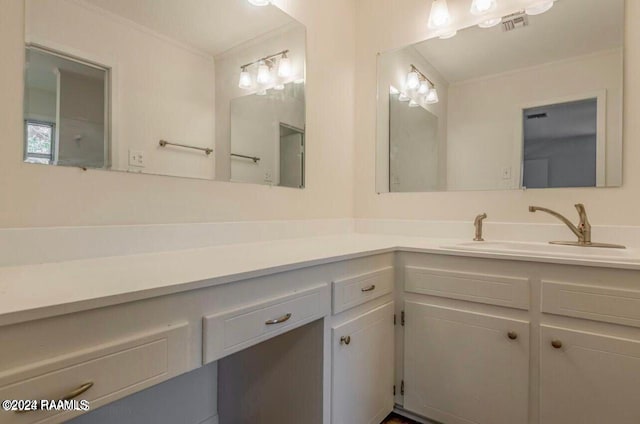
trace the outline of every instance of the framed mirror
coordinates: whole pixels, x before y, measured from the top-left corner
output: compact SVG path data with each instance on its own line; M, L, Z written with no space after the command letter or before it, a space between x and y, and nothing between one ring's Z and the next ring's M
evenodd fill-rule
M376 188L378 192L408 192L531 189L574 187L616 187L622 184L623 60L624 19L625 0L555 0L546 10L518 8L505 15L479 17L478 24L455 32L442 32L440 36L395 50L378 55L378 74ZM520 1L513 5L520 7L526 2Z
M26 0L26 52L24 110L24 161L28 163L250 183L303 188L306 135L305 78L306 27L273 5L258 6L246 0Z

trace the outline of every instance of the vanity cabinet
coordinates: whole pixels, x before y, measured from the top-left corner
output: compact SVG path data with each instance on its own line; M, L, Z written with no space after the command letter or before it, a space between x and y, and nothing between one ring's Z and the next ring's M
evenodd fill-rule
M332 332L332 424L379 424L393 410L394 380L394 311L393 302L387 303L344 323L334 326Z
M524 424L528 422L529 356L529 322L413 301L406 301L405 305L404 384L404 409L447 424Z
M553 326L543 325L541 329L541 353L540 376L541 410L540 423L549 424L565 424L569 423L592 424L612 423L619 424L636 424L640 422L640 405L638 398L640 391L640 339L636 340Z

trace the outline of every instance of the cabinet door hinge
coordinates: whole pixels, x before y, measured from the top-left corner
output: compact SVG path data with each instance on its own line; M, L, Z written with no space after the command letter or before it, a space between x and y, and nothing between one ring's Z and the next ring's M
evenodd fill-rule
M403 311L405 310L401 311L401 325L404 326L405 326L405 311Z
M401 381L400 393L403 397L405 393L405 387L404 380L401 380Z

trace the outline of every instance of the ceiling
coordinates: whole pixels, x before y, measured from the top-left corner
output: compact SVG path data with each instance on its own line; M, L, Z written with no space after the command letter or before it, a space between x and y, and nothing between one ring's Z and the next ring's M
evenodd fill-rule
M413 45L417 51L440 72L448 82L453 83L587 54L622 47L624 36L624 0L558 0L551 10L541 15L529 17L529 26L509 32L503 32L501 25L488 29L484 29L474 26L459 32L457 36L447 40L433 39Z
M287 25L296 21L275 6L256 7L243 0L82 0L85 2L120 16L150 29L165 36L189 45L210 55L215 56L235 46Z

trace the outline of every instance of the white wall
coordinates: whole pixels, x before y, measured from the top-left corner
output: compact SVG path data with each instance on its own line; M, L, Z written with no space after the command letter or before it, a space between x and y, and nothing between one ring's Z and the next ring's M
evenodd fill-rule
M268 159L263 163L258 164L258 169L248 168L239 163L235 175L231 169L236 160L230 158L231 148L231 101L235 99L252 94L256 90L245 90L238 87L240 66L271 54L284 50L290 50L289 56L291 60L293 72L292 80L304 77L305 67L306 35L304 26L293 23L291 25L235 47L215 57L216 76L216 179L222 181L236 180L260 183L264 183L264 173L269 164ZM248 69L255 78L256 67ZM248 153L240 153L255 156L260 155ZM246 147L242 145L235 147Z
M606 89L607 126L607 156L606 177L607 185L619 185L621 178L621 165L622 135L621 130L622 88L622 50L602 52L510 72L452 84L449 88L449 111L447 181L449 190L485 190L518 188L520 183L520 171L522 152L522 139L519 130L522 126L522 109L534 104L551 104L573 96L588 98ZM511 168L511 179L502 179L502 168Z
M214 160L201 153L157 146L160 139L213 148L214 128L214 65L211 57L161 36L135 23L75 0L27 0L28 21L27 38L31 41L114 68L112 90L113 132L112 143L113 169L160 174L212 179L214 174ZM143 151L145 155L145 168L128 168L129 149Z
M307 184L305 190L293 190L286 188L98 171L83 171L73 168L30 165L22 163L23 137L24 0L1 0L0 5L0 49L2 56L0 71L0 196L0 227L67 226L256 220L344 218L353 216L354 52L354 0L328 0L321 2L310 2L306 0L276 0L276 4L307 27ZM92 36L99 37L102 32L91 29ZM157 108L167 108L167 104L158 104Z
M377 112L378 116L376 127L376 190L381 193L388 192L389 186L389 87L392 86L399 90L403 88L410 65L414 65L434 82L439 94L440 102L430 105L422 104L424 108L438 117L438 156L432 158L433 162L425 163L424 166L431 166L435 163L446 163L447 153L446 143L447 137L447 113L448 83L434 67L429 63L412 47L406 47L398 50L387 52L378 56L377 64L378 80ZM436 187L443 187L446 183L446 167L437 167L437 182ZM406 174L413 172L420 173L417 169L407 170Z
M584 202L588 209L592 223L602 224L637 225L640 214L640 168L636 165L640 154L640 120L634 118L640 114L640 79L632 77L640 73L640 26L635 24L640 17L640 2L627 0L625 47L625 74L623 164L623 188L550 189L546 190L419 193L376 194L375 184L376 74L376 56L378 52L411 44L429 38L427 24L430 2L422 0L409 0L390 2L386 0L358 0L357 23L356 135L355 200L355 215L359 218L384 218L469 221L479 212L487 211L491 221L520 222L548 222L548 217L528 213L527 207L532 204L539 204L557 209L573 216L573 203ZM468 0L449 0L449 7L462 26L468 26L474 22L468 13ZM499 7L519 7L518 0L508 3L502 2Z

